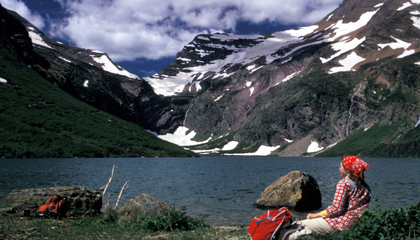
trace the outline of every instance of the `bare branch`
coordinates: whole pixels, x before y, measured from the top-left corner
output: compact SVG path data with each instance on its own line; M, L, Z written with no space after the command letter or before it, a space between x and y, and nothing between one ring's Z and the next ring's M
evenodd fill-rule
M108 181L104 186L99 189L100 190L104 189L104 192L103 190L102 194L104 201L104 209L101 211L104 212L106 211L109 204L109 193L108 195L108 199L106 199L105 194L107 189L109 185L112 180L114 173L115 166L114 164L112 170L111 175Z
M127 181L126 181L121 190L116 203L115 207L113 209L115 210L117 207L121 196L123 191L128 188L128 184L130 180L129 180Z
M100 190L104 189L102 193L102 194L104 201L104 208L100 211L105 212L108 210L109 202L110 195L109 193L107 199L105 196L106 191L112 180L114 173L115 165L113 165L111 175L108 181L104 186L99 189ZM130 180L126 181L121 190L117 199L117 201L115 207L112 209L114 210L116 209L119 203L120 198L124 190L125 190L129 187L128 186Z
M99 189L100 190L104 189L104 192L103 193L104 195L112 179L113 178L115 165L113 165L113 166L110 178L109 177L108 183L104 185L104 186Z

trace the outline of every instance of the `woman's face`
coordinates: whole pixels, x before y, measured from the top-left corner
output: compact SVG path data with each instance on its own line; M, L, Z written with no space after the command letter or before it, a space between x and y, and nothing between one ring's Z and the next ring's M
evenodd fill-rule
M342 177L345 178L347 177L348 173L344 167L342 162L340 160L339 169Z

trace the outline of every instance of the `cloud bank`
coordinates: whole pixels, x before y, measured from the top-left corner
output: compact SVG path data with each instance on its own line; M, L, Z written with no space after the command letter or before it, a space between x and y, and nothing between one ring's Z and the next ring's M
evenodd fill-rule
M114 61L131 61L143 58L155 60L174 55L178 52L197 35L205 33L225 32L234 33L236 26L239 22L248 22L252 24L263 24L285 25L289 24L308 25L316 22L338 7L342 0L250 0L157 0L153 1L149 0L52 0L61 4L64 13L61 19L47 19L48 23L47 34L52 37L68 40L71 44L79 47L93 49L107 52ZM21 6L20 0L0 0L14 3ZM37 15L29 12L28 20L36 18Z
M25 3L19 0L0 0L1 5L6 8L10 10L12 10L16 12L37 27L41 29L45 26L45 24L44 20L40 14L36 12L32 12L26 5Z

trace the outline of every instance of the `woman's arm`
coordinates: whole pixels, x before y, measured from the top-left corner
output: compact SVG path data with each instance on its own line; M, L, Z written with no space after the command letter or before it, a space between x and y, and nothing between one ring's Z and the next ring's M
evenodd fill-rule
M322 212L318 212L320 213L308 213L307 217L305 218L309 219L318 218L322 217Z
M349 195L350 188L349 188L347 180L343 179L338 182L336 189L332 206L327 207L326 212L327 210L327 217L334 217L338 216L343 215L347 208L348 203L347 203Z

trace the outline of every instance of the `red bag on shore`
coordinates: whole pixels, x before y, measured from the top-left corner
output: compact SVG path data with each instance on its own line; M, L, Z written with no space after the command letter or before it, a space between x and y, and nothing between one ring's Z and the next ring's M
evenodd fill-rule
M258 216L254 217L248 228L248 232L250 235L252 240L271 240L276 238L280 232L280 231L292 218L292 214L287 208L283 207L277 210L268 210L265 214Z
M66 196L64 195L58 195L53 197L52 197L48 200L47 200L46 204L41 206L38 208L38 212L49 213L54 212L59 214L62 215L66 214L66 213L70 208L70 204L68 201Z

